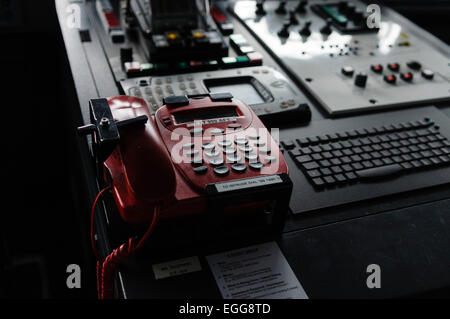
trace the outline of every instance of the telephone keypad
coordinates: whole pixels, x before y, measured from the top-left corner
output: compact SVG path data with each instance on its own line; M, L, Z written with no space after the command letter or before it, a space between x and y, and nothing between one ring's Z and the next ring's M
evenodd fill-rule
M238 134L234 137L226 136L217 136L225 131L221 129L216 129L218 134L211 136L212 140L202 144L199 150L195 149L194 143L188 143L183 145L184 151L193 157L191 163L196 174L205 174L207 171L203 167L211 166L215 175L224 177L230 174L230 172L239 173L243 173L249 168L255 171L260 171L266 165L277 162L277 157L271 154L271 149L264 137L257 134ZM202 156L203 152L204 158L197 158L198 153Z

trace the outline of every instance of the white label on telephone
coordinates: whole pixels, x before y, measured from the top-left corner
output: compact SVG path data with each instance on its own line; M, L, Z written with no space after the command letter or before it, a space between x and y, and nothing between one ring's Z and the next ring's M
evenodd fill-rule
M307 295L288 263L278 246L276 242L268 242L268 243L252 246L231 251L208 256L206 257L223 298L228 299L308 299Z
M153 271L155 275L156 280L179 275L195 272L201 270L201 265L199 260L197 256L193 256L191 257L185 258L166 262L152 265Z
M217 183L215 185L218 192L224 192L242 189L253 187L262 186L279 183L283 182L279 175L270 175L268 176L263 176L252 178L237 180L227 182Z

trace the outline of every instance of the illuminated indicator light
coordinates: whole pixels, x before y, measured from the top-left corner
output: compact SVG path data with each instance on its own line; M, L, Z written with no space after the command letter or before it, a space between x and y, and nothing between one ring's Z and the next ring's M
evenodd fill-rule
M168 39L173 40L174 40L178 38L178 35L175 33L168 33L167 36Z
M399 64L397 63L391 63L393 64L388 64L388 68L393 71L398 71L399 69Z
M389 76L385 76L384 78L386 82L390 84L394 84L396 81L396 77L393 75L387 75Z
M229 64L236 63L237 59L236 61L236 58L232 57L224 57L223 56L222 61L225 64Z
M109 27L111 28L120 27L120 24L114 12L105 12L104 15L105 18Z
M215 8L211 8L210 11L211 15L216 22L221 23L227 22L227 18L224 15L220 9Z
M249 58L246 56L238 56L236 59L237 62L241 63L245 62L249 62Z
M381 73L383 69L383 66L381 65L374 65L371 67L372 71L373 71L377 73Z
M337 22L340 24L344 24L345 25L348 21L346 17L338 13L327 5L320 5L321 8L331 17Z
M412 73L408 72L409 73L405 73L401 75L401 76L404 81L410 82L413 78L413 77Z
M205 34L201 32L197 32L199 31L193 33L194 38L204 38L205 36Z

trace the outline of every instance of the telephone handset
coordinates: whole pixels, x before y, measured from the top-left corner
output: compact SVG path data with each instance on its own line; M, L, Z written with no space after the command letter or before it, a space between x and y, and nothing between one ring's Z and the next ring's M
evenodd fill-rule
M171 96L164 99L164 106L151 116L145 101L135 97L121 96L91 101L91 113L96 113L94 104L102 104L103 115L109 107L111 119L117 124L119 140L108 156L104 156L103 166L105 179L111 186L119 212L125 221L135 223L151 221L153 209L158 205L161 219L204 213L221 204L225 213L243 213L260 209L273 200L283 200L283 210L287 210L292 184L288 176L288 167L277 143L250 107L226 93L193 96ZM121 126L126 123L142 117L148 118L144 125ZM97 139L97 143L101 143L101 139Z

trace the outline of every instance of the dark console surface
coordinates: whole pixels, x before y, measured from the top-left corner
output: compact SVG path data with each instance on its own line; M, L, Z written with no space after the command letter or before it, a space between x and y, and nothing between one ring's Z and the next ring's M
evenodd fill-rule
M239 227L226 229L232 240L209 239L197 240L182 225L168 230L169 235L157 233L157 238L166 238L167 248L153 250L153 245L122 265L117 280L118 296L126 298L221 298L205 256L254 244L276 241L309 297L400 297L421 294L450 286L450 279L446 270L450 264L448 226L450 168L449 164L450 109L445 102L449 100L448 46L386 7L380 30L350 30L358 27L354 11L352 20L345 29L333 1L288 1L285 5L286 13L273 1L260 2L250 1L213 1L209 11L212 19L199 28L216 28L224 45L219 53L197 58L189 55L168 59L148 59L158 40L143 33L143 24L128 24L119 1L110 1L120 25L105 25L100 16L106 10L95 1L63 1L55 2L80 103L80 111L84 124L89 124L88 100L124 94L143 98L153 115L163 104L164 99L171 96L231 92L246 102L268 127L279 128L278 140L285 156L293 186L290 209L283 232L275 236L252 234L233 236ZM102 254L106 255L123 242L123 237L129 230L120 219L112 198L107 197L96 222ZM152 268L153 264L198 255L202 271L156 281ZM83 144L81 150L89 200L93 202L98 185L87 147ZM65 23L66 5L78 3L84 19L80 29L69 28ZM368 289L366 267L375 263L383 268L383 289ZM173 30L163 30L159 35L170 41L186 36L202 39L201 33L173 34ZM142 10L144 1L130 1ZM364 3L355 2L357 7L364 8ZM389 83L391 76L395 76L395 83Z

